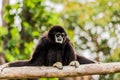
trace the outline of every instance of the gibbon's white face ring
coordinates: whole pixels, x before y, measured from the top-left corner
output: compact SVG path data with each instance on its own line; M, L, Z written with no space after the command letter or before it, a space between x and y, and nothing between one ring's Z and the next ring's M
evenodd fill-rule
M55 42L58 43L62 44L64 40L64 33L61 33L59 32L55 34Z

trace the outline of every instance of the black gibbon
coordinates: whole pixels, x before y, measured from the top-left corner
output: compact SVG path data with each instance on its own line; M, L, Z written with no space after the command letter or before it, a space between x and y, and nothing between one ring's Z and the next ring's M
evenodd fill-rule
M60 25L56 25L54 26L40 38L36 47L34 51L31 59L29 60L23 61L19 61L15 62L7 63L7 65L3 67L12 67L29 66L53 66L59 68L57 69L61 69L64 67L62 66L66 66L68 65L78 67L80 63L81 64L86 64L95 63L95 62L86 58L82 56L78 56L77 53L76 55L74 49L71 43L69 38L68 38L67 34L63 28L64 27L58 26Z

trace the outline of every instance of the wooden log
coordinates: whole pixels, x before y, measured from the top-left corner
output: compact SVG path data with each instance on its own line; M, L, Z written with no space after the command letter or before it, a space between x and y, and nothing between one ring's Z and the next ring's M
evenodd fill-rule
M116 62L112 63L106 63L94 64L80 65L79 68L77 68L70 66L64 66L62 70L60 70L54 67L42 67L44 66L40 67L39 66L35 67L31 66L30 68L30 66L20 67L12 67L4 68L0 73L0 79L18 78L34 78L49 77L71 77L80 76L87 75L102 74L107 74L116 73L120 72L120 64L119 62Z

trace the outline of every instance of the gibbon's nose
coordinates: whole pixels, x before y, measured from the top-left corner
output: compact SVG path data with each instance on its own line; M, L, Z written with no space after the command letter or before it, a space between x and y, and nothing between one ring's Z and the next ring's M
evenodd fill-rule
M62 41L63 37L62 39L62 36L60 36L56 39L59 41Z

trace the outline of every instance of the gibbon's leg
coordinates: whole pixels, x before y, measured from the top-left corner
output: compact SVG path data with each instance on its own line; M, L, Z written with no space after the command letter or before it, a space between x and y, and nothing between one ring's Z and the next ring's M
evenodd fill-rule
M1 72L4 68L11 67L18 67L23 66L27 66L31 65L27 62L29 61L18 61L16 62L6 63L2 65L0 65L0 70Z
M96 62L91 60L82 56L76 55L77 57L77 61L80 63L78 64L84 65L82 64L87 64L98 63Z

